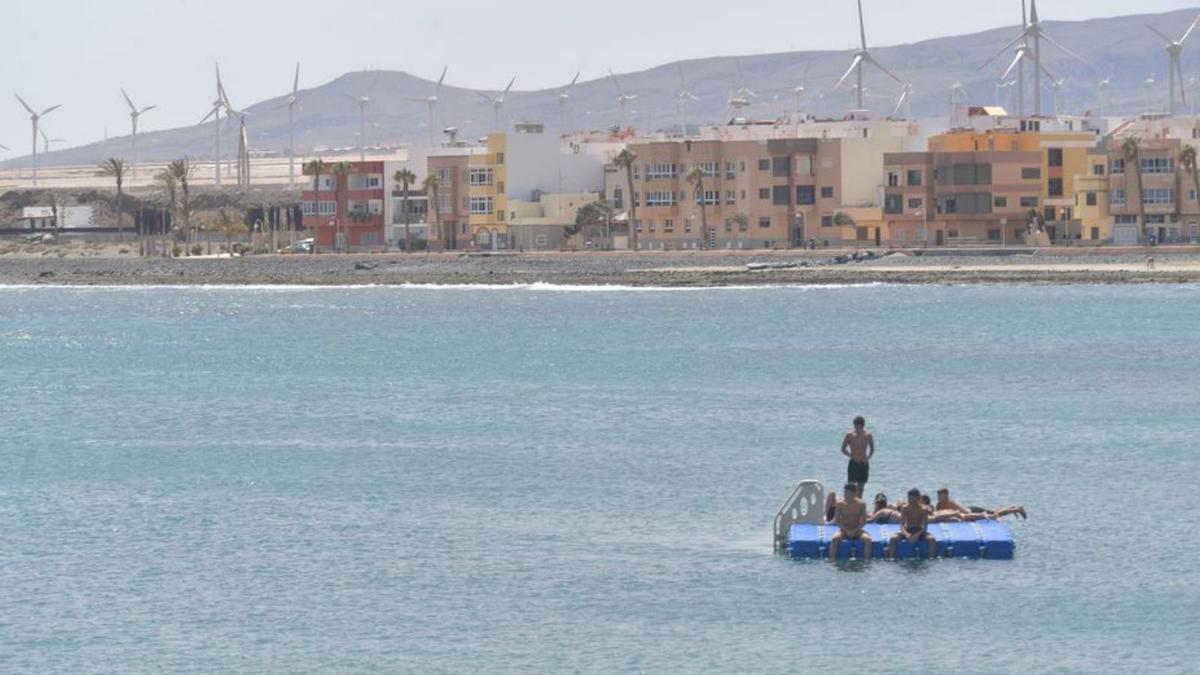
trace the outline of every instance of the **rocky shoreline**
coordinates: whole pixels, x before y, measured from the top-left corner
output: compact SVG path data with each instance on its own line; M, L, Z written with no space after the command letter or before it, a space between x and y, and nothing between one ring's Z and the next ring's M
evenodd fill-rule
M0 285L401 285L405 284L470 285L552 284L557 285L611 285L679 287L807 284L1099 284L1200 282L1200 251L1168 252L1159 248L1152 267L1145 252L1104 252L1051 255L1033 252L1002 256L883 254L843 252L762 252L531 254L468 255L463 254L305 255L276 255L235 258L181 258L0 256Z

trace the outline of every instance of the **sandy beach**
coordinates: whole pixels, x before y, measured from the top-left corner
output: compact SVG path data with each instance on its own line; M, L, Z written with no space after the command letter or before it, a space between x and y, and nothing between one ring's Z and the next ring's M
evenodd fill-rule
M267 255L242 257L138 258L133 245L69 243L8 246L0 250L0 284L125 285L267 285L532 284L661 286L678 287L756 285L897 283L907 284L1022 283L1045 284L1086 283L1200 283L1200 247L1162 247L1155 249L1052 249L971 254L961 251L749 251L478 254L454 253L350 255Z

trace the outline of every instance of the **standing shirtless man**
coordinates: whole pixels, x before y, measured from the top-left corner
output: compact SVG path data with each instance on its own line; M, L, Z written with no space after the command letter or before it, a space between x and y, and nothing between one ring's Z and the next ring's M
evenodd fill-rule
M860 496L864 494L863 490L869 478L869 462L875 453L875 449L872 434L865 429L865 420L861 415L853 420L854 429L845 435L841 448L842 454L849 458L847 473L847 481L858 485Z

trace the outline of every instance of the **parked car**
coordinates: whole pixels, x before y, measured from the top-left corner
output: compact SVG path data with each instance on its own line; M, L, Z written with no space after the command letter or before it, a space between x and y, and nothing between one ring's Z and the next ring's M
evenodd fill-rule
M287 254L312 253L314 242L312 238L300 240L290 246L280 249L279 253Z

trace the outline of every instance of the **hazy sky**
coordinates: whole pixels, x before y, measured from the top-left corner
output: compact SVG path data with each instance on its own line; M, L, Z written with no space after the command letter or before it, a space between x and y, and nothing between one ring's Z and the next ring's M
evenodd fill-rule
M76 145L129 132L128 110L117 89L124 85L138 105L160 104L142 118L142 129L168 128L199 121L213 97L213 62L219 59L232 103L242 106L285 93L296 61L301 61L301 87L320 85L347 71L368 68L404 70L433 80L448 63L450 84L480 88L502 88L515 73L519 90L560 84L582 69L584 80L602 76L609 67L619 72L637 70L684 58L815 49L851 49L857 40L855 3L850 0L797 0L722 4L673 0L536 1L532 0L429 2L388 0L3 0L4 35L0 48L4 71L0 86L0 143L14 149L0 158L29 152L29 117L12 96L14 90L39 109L61 102L64 107L45 118L47 131ZM1019 0L864 0L868 43L881 46L1019 24ZM1196 0L1040 0L1039 11L1044 20L1071 20L1193 7Z

